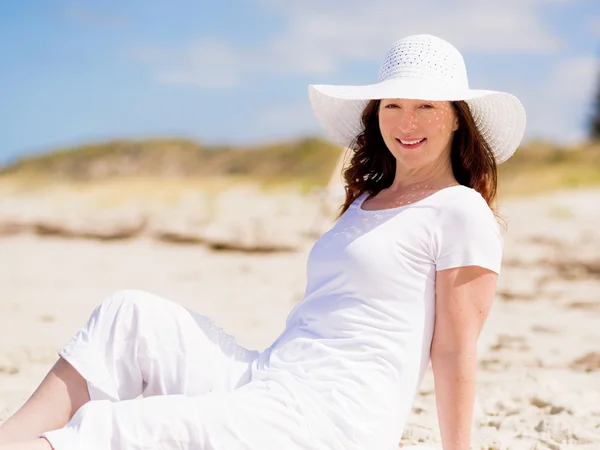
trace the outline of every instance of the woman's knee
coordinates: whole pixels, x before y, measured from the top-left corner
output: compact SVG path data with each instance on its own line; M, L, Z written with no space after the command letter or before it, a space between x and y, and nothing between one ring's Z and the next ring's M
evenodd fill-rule
M171 301L146 291L135 289L125 289L116 291L104 299L97 309L97 313L106 316L112 317L115 321L120 318L126 321L135 320L145 316L156 318L157 317L167 317L182 307Z
M158 305L170 304L171 302L147 291L136 289L122 289L114 292L103 300L100 306L106 309L119 309L124 307L133 308L155 307Z

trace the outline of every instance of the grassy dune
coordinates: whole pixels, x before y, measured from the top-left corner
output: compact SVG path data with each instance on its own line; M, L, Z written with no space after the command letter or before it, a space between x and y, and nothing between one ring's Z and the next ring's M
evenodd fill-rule
M159 139L139 141L115 141L82 146L69 149L62 149L43 155L24 158L4 169L0 175L15 177L33 182L40 180L79 182L102 181L138 177L143 179L150 177L204 180L226 179L230 181L253 179L276 184L283 179L292 179L312 184L326 183L340 152L340 148L320 139L307 138L300 140L255 147L225 147L205 146L192 141Z
M40 156L25 157L0 172L0 191L7 193L43 190L45 194L57 194L75 189L106 204L139 198L146 198L167 203L190 191L218 192L225 188L250 186L264 190L289 188L302 192L324 185L328 182L340 154L340 148L320 139L309 138L259 147L209 147L189 140L161 139L138 141L115 141L59 150ZM499 193L501 197L527 195L555 189L600 185L600 142L590 143L571 148L562 148L541 142L524 146L508 161L499 167Z
M565 148L553 146L552 144L540 142L530 144L519 149L511 159L499 166L499 193L503 196L517 196L534 194L550 190L600 185L600 142L589 142L576 147Z

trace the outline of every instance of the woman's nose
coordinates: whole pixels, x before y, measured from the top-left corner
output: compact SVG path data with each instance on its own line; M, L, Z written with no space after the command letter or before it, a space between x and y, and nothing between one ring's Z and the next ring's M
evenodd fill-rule
M411 131L415 129L417 125L417 121L416 116L413 111L407 110L401 112L398 118L398 122L397 127L402 133Z

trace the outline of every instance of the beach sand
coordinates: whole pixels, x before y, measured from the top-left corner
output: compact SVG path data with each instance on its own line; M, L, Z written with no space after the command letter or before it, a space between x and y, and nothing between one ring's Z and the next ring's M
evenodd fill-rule
M591 189L544 194L540 196L502 201L500 211L508 223L503 269L493 309L479 342L479 364L473 449L600 449L600 226L600 190ZM262 350L283 330L286 314L303 297L306 259L314 238L309 231L293 239L292 250L273 252L225 250L203 244L166 242L150 234L136 234L128 239L103 240L36 232L34 228L10 230L5 232L0 241L0 422L18 408L28 397L56 360L56 352L83 325L94 307L115 290L134 288L147 290L180 303L210 317L245 346ZM432 373L428 370L403 437L404 444L439 444Z

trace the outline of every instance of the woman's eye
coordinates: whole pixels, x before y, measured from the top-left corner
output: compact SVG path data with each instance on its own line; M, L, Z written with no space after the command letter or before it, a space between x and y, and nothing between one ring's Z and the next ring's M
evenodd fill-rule
M389 109L397 107L397 105L395 104L389 104L384 107L388 109Z
M433 108L433 105L429 104L424 104L420 106L422 107L420 108L429 109Z

